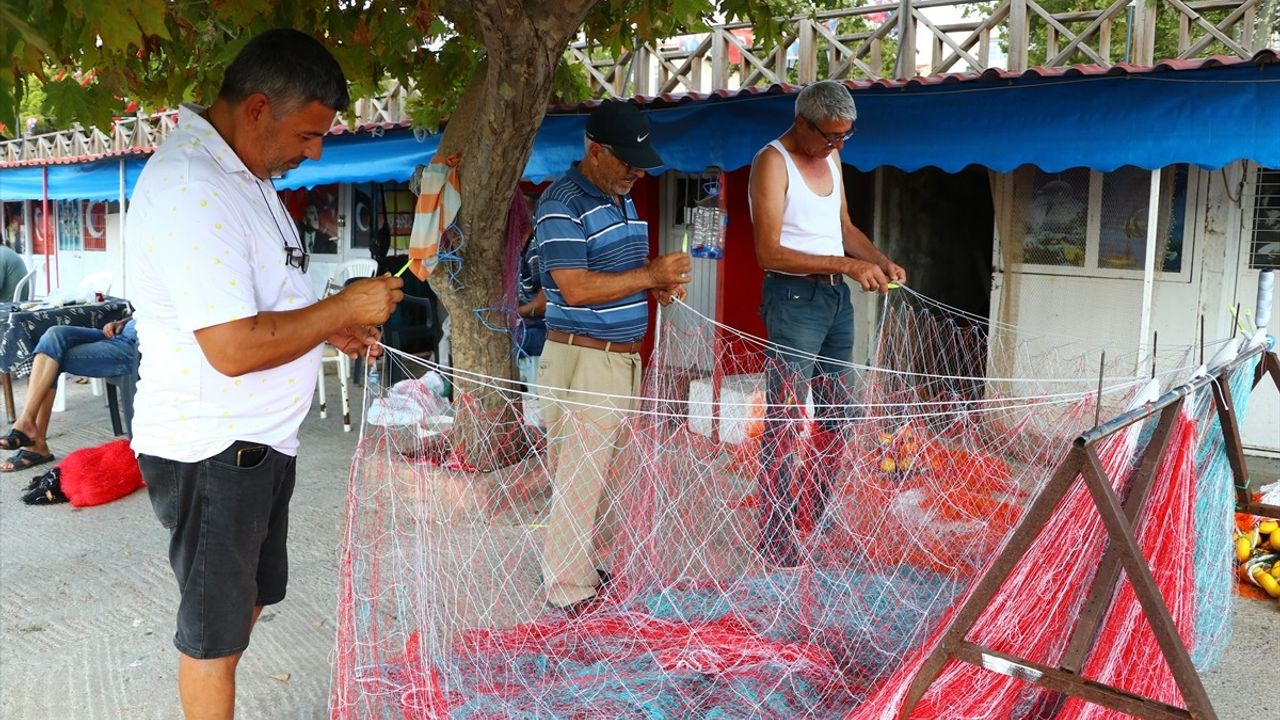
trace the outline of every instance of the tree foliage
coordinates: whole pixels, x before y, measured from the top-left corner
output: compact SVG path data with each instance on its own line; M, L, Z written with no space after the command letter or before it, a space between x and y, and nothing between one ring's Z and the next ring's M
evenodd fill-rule
M455 105L487 55L468 3L437 0L368 0L319 3L307 0L4 0L0 0L0 47L11 60L0 67L0 122L14 128L22 98L36 86L45 89L44 114L64 126L74 121L106 128L131 100L153 111L191 100L209 101L216 92L223 68L250 37L268 28L286 26L305 30L324 40L348 74L354 98L380 95L392 81L415 86L421 97L412 114L418 123L433 128ZM777 40L782 28L777 18L804 14L839 4L838 0L805 3L798 0L583 0L590 8L580 29L587 40L617 52L640 41L705 30L713 21L754 20L761 40ZM586 96L585 73L566 64L556 76L551 99L574 101ZM555 13L562 4L554 0L511 3L516 11Z

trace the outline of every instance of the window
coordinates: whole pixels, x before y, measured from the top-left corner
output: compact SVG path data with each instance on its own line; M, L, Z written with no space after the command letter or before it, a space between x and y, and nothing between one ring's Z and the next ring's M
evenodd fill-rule
M377 185L378 205L390 229L391 241L391 249L393 253L407 251L413 224L415 207L417 199L410 190L407 183L397 182L389 182Z
M58 200L56 204L56 233L59 251L78 251L83 250L83 237L81 207L81 202L77 200Z
M107 218L113 211L118 212L118 203L110 203L106 201L83 201L81 205L82 240L84 251L105 251L107 235Z
M1021 245L1021 257L1017 262L1023 272L1122 278L1141 277L1145 261L1151 172L1128 165L1106 174L1079 167L1056 173L1046 173L1034 167L1025 167L1016 172L1014 184L1014 222L1015 246ZM1178 165L1161 170L1157 236L1161 243L1156 252L1156 271L1168 276L1187 276L1191 264L1185 261L1187 246L1188 166Z
M23 202L7 202L0 205L0 210L3 214L3 220L4 242L21 255L27 244L27 230Z
M689 209L712 202L719 193L720 173L706 173L698 175L677 174L674 179L673 226L688 226L691 232L693 216Z
M1251 241L1249 267L1253 269L1280 269L1280 169L1259 168L1257 173L1253 209L1253 231Z

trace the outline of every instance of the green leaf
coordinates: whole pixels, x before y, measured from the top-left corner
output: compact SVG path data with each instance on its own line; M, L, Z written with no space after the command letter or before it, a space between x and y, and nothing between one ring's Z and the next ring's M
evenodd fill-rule
M142 31L126 4L122 2L104 2L100 7L97 17L96 30L102 41L103 48L112 53L125 54L131 45L140 47L142 43Z
M97 111L92 105L92 94L73 77L68 76L58 80L49 82L44 85L45 94L44 114L55 119L59 127L66 128L77 122L87 125L95 125L94 116Z
M168 3L164 0L133 0L130 12L145 35L158 37L167 40L171 38L165 21L168 10Z

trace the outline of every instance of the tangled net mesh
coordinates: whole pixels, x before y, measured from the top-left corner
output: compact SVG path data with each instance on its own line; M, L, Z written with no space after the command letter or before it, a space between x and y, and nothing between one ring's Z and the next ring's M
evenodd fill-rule
M1193 360L1191 347L1105 353L1085 340L1032 333L967 315L904 289L887 298L871 366L817 359L827 374L808 386L787 369L801 356L714 322L679 304L666 308L638 396L575 392L472 375L392 352L391 360L422 376L386 389L371 383L346 506L337 649L330 709L334 718L824 718L892 717L925 656L1079 433L1151 393L1187 380ZM1231 481L1208 387L1188 399L1161 460L1159 481L1138 524L1140 540L1179 628L1201 668L1213 662L1229 640ZM1052 664L1061 656L1106 544L1106 531L1081 482L1075 484L968 638L1009 653ZM1119 716L1002 675L951 662L912 717L974 718ZM1126 581L1121 580L1084 674L1177 705L1181 699ZM547 582L575 564L608 572L588 611L573 616L547 608ZM1154 418L1112 435L1099 445L1099 456L1116 489L1123 493L1151 436ZM554 491L556 477L593 477L613 513L596 513L595 491ZM1251 386L1251 365L1230 376L1236 407L1243 414ZM475 459L499 456L509 465L478 473ZM556 544L562 565L550 566L546 550Z

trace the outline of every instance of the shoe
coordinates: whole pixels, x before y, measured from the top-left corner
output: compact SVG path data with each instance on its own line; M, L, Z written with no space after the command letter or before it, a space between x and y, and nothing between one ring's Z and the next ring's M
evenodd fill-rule
M609 571L597 568L596 571L599 577L599 583L596 588L598 593L601 594L607 592L609 587L613 581L613 576Z
M562 615L568 619L576 619L589 614L599 607L600 603L600 596L597 594L575 602L567 606L561 606L554 603L549 600L545 603L547 609L554 613Z

